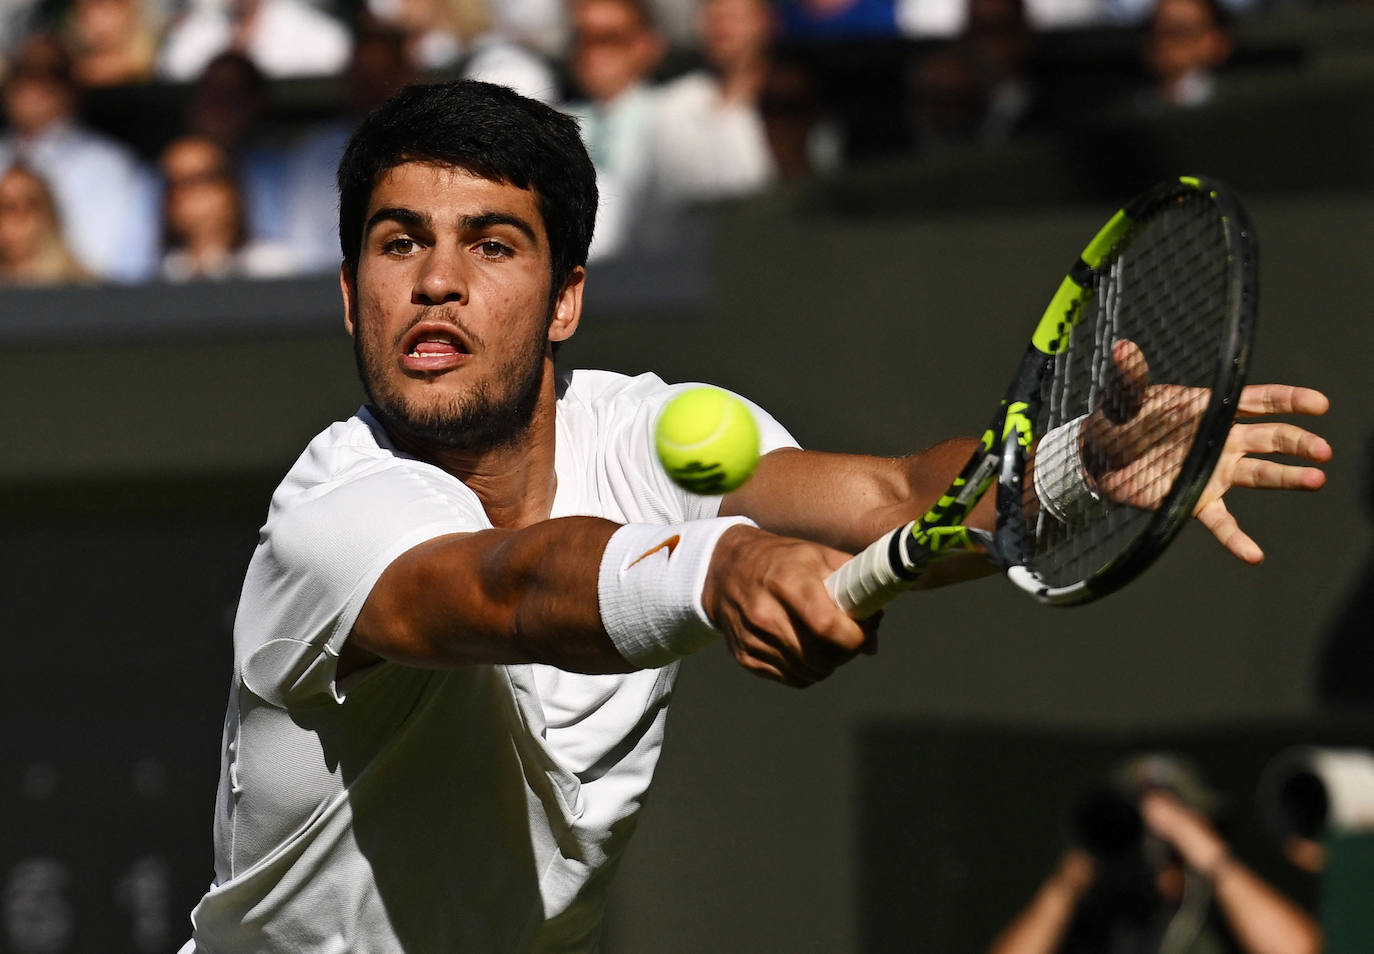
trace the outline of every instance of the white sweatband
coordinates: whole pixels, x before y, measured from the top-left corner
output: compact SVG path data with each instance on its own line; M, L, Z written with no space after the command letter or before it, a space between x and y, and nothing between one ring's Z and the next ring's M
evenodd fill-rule
M627 524L616 530L606 545L599 570L598 597L603 626L622 658L640 668L658 668L701 648L721 635L709 619L702 604L702 593L713 552L721 535L736 524L755 524L743 516L692 521L674 525Z
M1091 487L1081 458L1081 434L1086 414L1049 430L1037 445L1034 461L1033 478L1034 488L1042 507L1061 522L1066 522L1090 500L1100 499Z

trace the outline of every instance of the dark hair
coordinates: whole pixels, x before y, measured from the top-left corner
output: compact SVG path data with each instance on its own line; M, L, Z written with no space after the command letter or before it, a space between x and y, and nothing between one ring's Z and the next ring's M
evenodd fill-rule
M351 138L337 172L340 197L339 230L343 260L355 268L361 251L364 218L374 186L386 171L409 160L454 166L478 177L533 191L543 220L551 251L552 296L574 268L585 265L598 203L595 174L574 118L498 85L466 80L444 84L408 86L366 118Z

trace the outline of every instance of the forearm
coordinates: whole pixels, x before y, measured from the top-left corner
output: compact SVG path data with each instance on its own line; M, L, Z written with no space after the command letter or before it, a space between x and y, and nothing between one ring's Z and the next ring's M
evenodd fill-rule
M1068 931L1082 889L1060 873L1046 881L1027 907L999 934L990 947L989 954L1053 954Z
M435 538L400 555L377 580L355 623L350 641L355 650L399 662L441 668L477 663L548 663L568 670L592 673L626 671L632 667L621 657L602 628L598 603L598 573L602 552L618 525L598 518L576 517L545 521L517 531L493 530Z
M862 549L883 533L920 515L941 496L977 445L972 439L949 440L919 453L897 458L790 450L776 451L763 457L752 480L723 499L721 513L746 515L771 532L813 540L852 553ZM991 527L990 500L975 510L970 525Z
M1212 874L1216 900L1238 942L1248 954L1316 954L1322 950L1322 933L1314 920L1300 907L1276 890L1247 867L1227 855L1213 866Z

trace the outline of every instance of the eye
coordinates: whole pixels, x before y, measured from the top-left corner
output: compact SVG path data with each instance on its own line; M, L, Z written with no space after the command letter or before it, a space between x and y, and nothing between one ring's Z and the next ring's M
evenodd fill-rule
M382 246L382 251L389 254L393 254L403 256L409 255L417 249L418 245L412 238L405 236L397 236L384 242Z
M481 256L488 259L497 259L509 257L514 254L513 249L509 246L492 238L478 243L476 249Z

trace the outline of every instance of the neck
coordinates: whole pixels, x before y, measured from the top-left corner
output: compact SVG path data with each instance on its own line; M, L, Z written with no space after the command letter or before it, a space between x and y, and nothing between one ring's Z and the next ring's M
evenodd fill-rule
M720 84L722 101L738 103L752 103L758 100L767 75L767 61L763 56L750 53L737 56L716 65L715 71Z
M434 464L460 480L476 494L493 526L505 529L518 529L549 518L552 511L555 492L556 410L553 362L548 360L545 365L539 400L529 424L517 438L498 447L485 449L455 449L417 440L388 429L393 441L401 450Z

